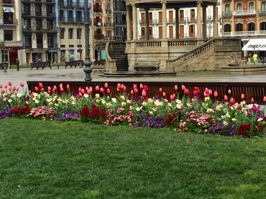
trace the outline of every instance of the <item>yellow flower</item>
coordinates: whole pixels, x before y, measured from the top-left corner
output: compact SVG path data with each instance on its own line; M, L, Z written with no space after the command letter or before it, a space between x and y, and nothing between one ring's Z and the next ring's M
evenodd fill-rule
M211 113L215 111L214 110L209 108L207 109L207 113Z
M205 97L204 101L209 101L210 99L210 97Z
M221 111L223 107L222 103L221 105L220 103L216 108L217 111Z
M90 97L89 96L86 92L83 96L86 98Z
M193 106L189 103L187 103L187 107L190 108Z
M226 113L226 117L229 118L231 117L229 113Z
M100 98L100 95L99 94L95 94L95 98Z
M117 99L115 98L110 99L112 100L112 102L116 103L117 101Z
M148 102L151 103L153 102L153 99L152 98L148 98Z
M131 101L129 100L127 100L127 104L131 104Z
M11 103L12 101L12 99L8 99L8 102Z
M123 102L125 99L126 98L122 95L121 94L120 98Z
M126 106L126 102L121 102L121 106L123 107Z
M147 104L148 103L144 102L141 104L145 107Z
M259 122L263 120L263 118L259 118L257 121Z
M236 122L237 121L236 118L232 118L232 122Z
M109 108L111 105L111 103L106 103L107 108Z
M228 124L228 122L224 121L223 124L225 126L229 125Z
M153 112L151 111L149 111L149 115L153 115Z

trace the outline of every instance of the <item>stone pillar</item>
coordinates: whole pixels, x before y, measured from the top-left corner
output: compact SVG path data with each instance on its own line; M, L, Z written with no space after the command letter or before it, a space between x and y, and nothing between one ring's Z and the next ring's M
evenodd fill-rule
M217 37L218 35L218 27L217 22L218 18L217 20L217 15L216 4L214 4L213 7L213 37Z
M176 39L179 39L179 8L176 8L175 11L175 27Z
M231 18L230 22L231 20L231 36L234 34L235 30L235 21L234 17L233 12L235 9L234 10L234 5L235 1L233 0L232 0L230 6L231 11L232 9L231 14L232 14Z
M126 18L127 22L126 20L127 26L127 41L133 40L132 39L132 11L131 6L127 6L127 11Z
M166 2L162 2L162 21L163 35L163 39L166 39L167 37L167 23L166 8Z
M202 38L201 26L201 22L202 18L201 15L202 7L201 5L202 1L200 0L198 0L197 5L197 36L198 40L200 38Z
M207 19L206 21L207 17L206 6L204 6L203 9L203 30L202 31L203 35L202 35L205 40L207 37Z
M148 16L149 12L148 14L149 8L145 8L145 39L148 40L149 40L149 14Z
M137 28L137 9L135 4L134 3L132 7L133 11L133 40L137 40L137 33L138 35Z

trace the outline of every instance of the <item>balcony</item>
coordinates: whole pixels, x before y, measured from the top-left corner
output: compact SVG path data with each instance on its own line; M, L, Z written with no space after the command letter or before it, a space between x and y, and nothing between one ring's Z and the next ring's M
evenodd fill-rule
M95 13L102 13L102 8L94 8L93 11Z
M222 15L223 19L224 18L232 17L232 12L230 11L226 11L228 12L223 12Z
M43 43L42 42L38 42L37 44L37 48L43 48Z
M243 31L227 32L223 32L223 36L235 37L244 36L266 36L266 30L259 30L257 31Z
M235 16L245 16L252 15L256 15L256 11L254 10L236 10L238 11L234 11L233 14Z
M94 39L99 40L103 40L104 39L104 35L94 35Z
M114 27L114 24L110 22L106 22L108 23L104 23L104 27Z
M32 44L30 42L27 42L23 43L23 48L32 48Z
M101 27L102 26L102 22L96 21L94 23L95 28L96 27Z
M14 0L3 0L2 3L5 4L14 4Z
M51 43L48 42L48 48L53 48L57 49L58 47L58 43L55 42Z
M113 12L109 9L107 9L106 12L107 14L111 14Z
M151 24L158 24L158 20L156 19L149 19L148 23ZM145 20L141 20L139 21L140 25L145 25L146 24L146 20L144 19Z
M84 23L84 18L80 18L68 17L60 17L59 20L59 22L64 23Z
M259 15L266 15L266 10L258 10Z
M18 23L18 19L10 19L12 20L5 19L4 22L5 26L11 26L19 24Z
M85 5L84 2L74 2L62 1L62 0L58 2L58 6L61 7L66 7L77 8L84 9ZM88 6L89 10L91 7L90 3Z
M167 23L173 24L174 22L175 24L175 18L167 18Z

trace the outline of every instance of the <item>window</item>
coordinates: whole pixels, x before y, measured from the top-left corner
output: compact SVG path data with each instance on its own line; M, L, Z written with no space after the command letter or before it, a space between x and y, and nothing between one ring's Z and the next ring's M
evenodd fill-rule
M60 39L64 39L65 28L60 28Z
M243 24L239 23L237 24L236 25L236 31L243 31Z
M30 4L24 4L24 12L22 13L29 15L30 13Z
M42 16L41 9L41 5L37 4L35 6L36 16Z
M31 35L25 35L25 47L27 48L31 48Z
M53 20L47 20L47 29L49 30L53 30Z
M248 31L255 31L255 24L253 23L249 23L248 26Z
M48 44L48 48L53 48L54 46L54 37L51 35L47 35Z
M227 4L225 6L225 13L226 15L230 14L230 6L231 5Z
M76 14L76 18L77 22L82 22L82 16L81 11L77 11Z
M81 28L77 28L77 39L81 39L81 31L82 29Z
M111 31L109 30L106 31L107 37L108 38L106 39L111 40Z
M251 2L249 4L249 10L254 10L254 4L255 3Z
M242 11L242 5L243 4L239 3L237 5L237 11Z
M226 24L224 27L224 32L231 32L231 25L230 24Z
M69 28L68 31L68 39L73 39L73 28Z
M40 33L40 35L36 35L37 39L37 48L42 48L43 46L43 37Z
M38 19L36 19L36 30L41 30L42 28L42 20Z
M4 30L4 37L5 41L12 41L13 39L13 30Z
M262 12L266 12L266 1L263 1L261 4L261 10Z

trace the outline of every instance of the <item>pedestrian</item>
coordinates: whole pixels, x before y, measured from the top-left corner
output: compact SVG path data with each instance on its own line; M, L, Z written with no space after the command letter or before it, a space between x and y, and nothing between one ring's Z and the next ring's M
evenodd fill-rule
M256 63L258 55L255 53L254 53L253 57L254 65Z
M17 58L16 61L17 71L19 71L19 60Z
M250 64L251 60L251 56L252 55L248 54L248 61Z

